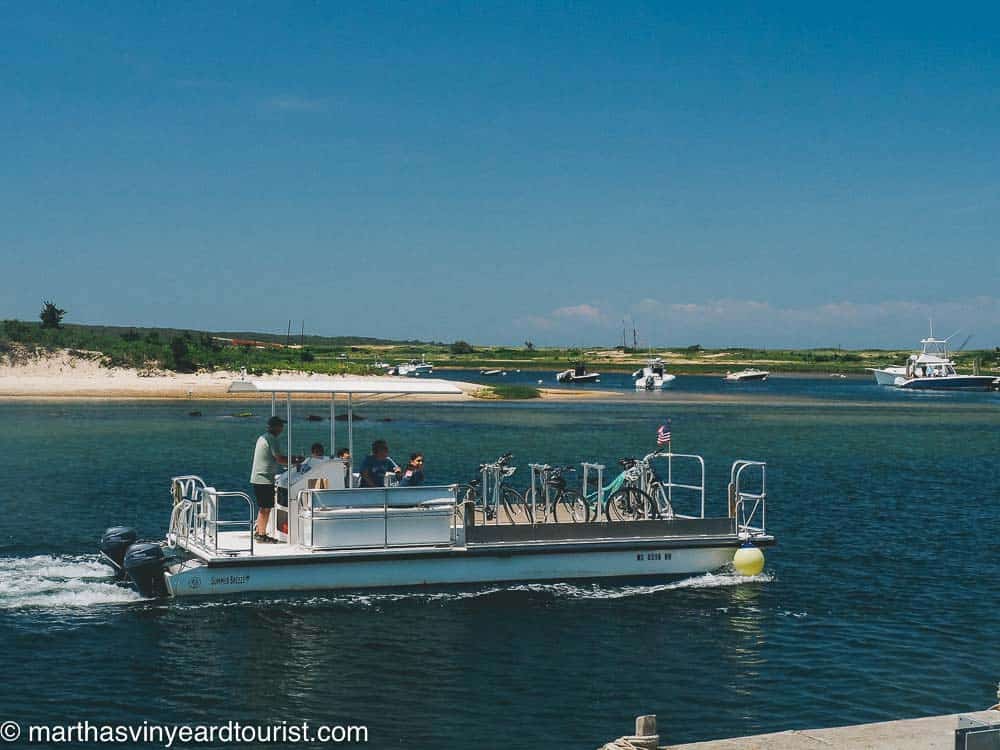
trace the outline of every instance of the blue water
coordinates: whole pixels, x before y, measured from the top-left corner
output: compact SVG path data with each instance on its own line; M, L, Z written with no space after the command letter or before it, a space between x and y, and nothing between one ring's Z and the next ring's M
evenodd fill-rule
M944 391L910 390L877 385L870 375L852 375L846 378L832 377L828 374L802 375L773 374L765 381L732 382L719 375L680 375L661 391L635 393L635 380L630 373L604 372L596 383L558 384L553 371L511 370L500 376L481 376L479 370L437 369L432 377L491 385L500 384L524 384L569 391L622 391L649 401L658 399L662 401L693 396L720 396L743 400L793 399L797 398L889 404L957 399L956 403L986 402L998 403L997 392L948 393Z
M246 489L251 447L262 419L232 419L247 403L0 404L0 443L7 479L0 493L0 630L7 667L0 694L5 716L36 723L87 719L94 722L217 723L224 720L367 724L372 748L470 747L470 732L486 738L484 748L592 747L628 731L637 713L658 713L665 739L676 742L793 728L861 722L985 707L994 701L1000 662L994 643L1000 624L994 591L1000 548L1000 402L995 395L960 394L900 399L897 393L856 382L774 378L764 385L771 394L739 403L671 405L636 394L620 402L413 405L397 402L360 404L355 445L386 437L397 460L412 449L425 451L431 480L463 480L483 460L512 449L518 463L605 461L647 450L664 415L672 418L676 450L702 453L708 464L709 511L723 512L729 463L739 457L768 460L768 528L779 537L763 576L748 583L727 572L646 586L550 584L402 592L355 592L148 602L110 583L92 550L105 526L132 524L149 537L162 537L169 509L168 482L172 473L198 473L220 488ZM316 409L303 404L294 421L297 448L328 439L329 424L304 421ZM840 401L829 396L831 387L857 396ZM807 401L780 400L787 386ZM251 405L256 417L267 416L267 403Z

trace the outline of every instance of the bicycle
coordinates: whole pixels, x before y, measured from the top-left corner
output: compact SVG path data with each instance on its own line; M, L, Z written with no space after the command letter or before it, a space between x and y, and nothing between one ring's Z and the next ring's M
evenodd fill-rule
M669 493L652 464L652 459L665 454L653 452L640 459L630 457L618 461L623 468L621 486L608 494L606 512L609 520L628 520L649 519L656 520L671 519L675 515L669 497Z
M588 504L579 491L568 487L564 474L577 471L573 466L553 467L546 464L532 464L531 468L538 477L538 482L541 486L541 501L536 495L534 505L534 517L543 523L552 522L560 523L560 516L573 522L587 522L589 513ZM530 508L531 504L526 494L525 499L525 506Z
M513 457L511 453L505 453L494 462L479 465L479 476L467 483L457 486L457 507L462 508L471 506L473 513L473 522L484 524L498 519L499 509L503 508L509 524L518 523L518 507L522 508L529 523L533 522L530 505L526 504L520 492L508 485L505 481L516 472L517 467L509 465ZM488 485L484 493L482 486L485 472Z

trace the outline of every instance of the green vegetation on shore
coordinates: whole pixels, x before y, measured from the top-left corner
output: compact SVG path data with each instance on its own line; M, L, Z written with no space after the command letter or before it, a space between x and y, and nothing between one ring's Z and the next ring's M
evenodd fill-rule
M537 347L526 341L523 347L482 347L461 341L451 344L352 337L289 336L246 332L209 332L164 328L136 328L62 324L49 315L49 324L8 320L0 322L0 357L13 360L40 352L64 349L84 357L99 358L105 366L185 372L200 370L238 370L243 367L255 374L294 370L322 373L377 373L373 363L379 359L393 364L424 356L438 368L491 368L557 371L583 359L593 371L630 372L643 365L651 353L621 348L566 349ZM709 349L693 346L653 350L675 374L719 373L756 364L774 372L863 373L865 368L904 363L910 350L842 350L838 348L761 350L745 348ZM977 359L983 372L1000 370L1000 347L989 350L962 351L954 356L960 370L971 371Z
M511 384L498 384L496 385L484 386L471 394L473 397L486 400L519 400L540 398L541 394L540 390L534 386Z

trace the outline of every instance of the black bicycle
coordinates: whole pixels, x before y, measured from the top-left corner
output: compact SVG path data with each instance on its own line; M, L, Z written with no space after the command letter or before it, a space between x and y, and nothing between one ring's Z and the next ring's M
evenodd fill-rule
M506 523L515 524L521 522L533 523L530 504L526 504L521 494L506 482L516 471L518 467L509 465L514 455L507 453L500 456L495 462L479 465L478 476L467 483L459 485L457 491L457 500L459 509L471 509L475 524L480 525L496 520L502 509L501 522L506 516ZM484 495L482 484L484 472L486 473L488 486Z
M577 471L573 466L555 467L544 465L535 467L539 480L541 492L536 495L534 505L535 517L541 522L558 522L562 521L587 522L589 510L588 503L580 492L567 486L565 474ZM530 499L526 494L525 501L530 508L531 503Z

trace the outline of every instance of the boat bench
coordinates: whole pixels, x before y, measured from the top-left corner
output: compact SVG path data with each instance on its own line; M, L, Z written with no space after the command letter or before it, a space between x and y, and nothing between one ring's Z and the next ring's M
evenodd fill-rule
M403 546L450 545L453 539L453 521L455 506L455 486L428 486L420 487L369 488L344 490L320 490L300 495L295 502L295 541L303 546L315 549L348 549Z

